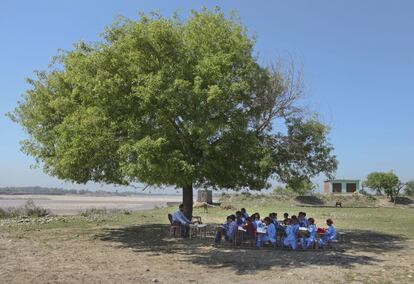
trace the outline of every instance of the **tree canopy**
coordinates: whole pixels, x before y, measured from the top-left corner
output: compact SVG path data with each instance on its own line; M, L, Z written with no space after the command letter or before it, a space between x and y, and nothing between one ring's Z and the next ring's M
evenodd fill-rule
M390 201L396 202L396 198L397 198L401 190L404 188L406 184L401 182L396 174L391 171L389 172L374 172L369 174L367 178L364 182L364 185L372 189L377 191L377 193L381 194L385 193L390 199Z
M410 196L414 195L414 180L410 180L412 181L408 181L406 184L405 190L404 190L406 195Z
M120 18L106 29L100 42L91 43L79 42L74 49L60 53L49 70L37 73L36 78L28 80L31 86L11 116L28 134L28 139L22 142L24 152L36 158L47 174L82 184L90 181L125 185L138 182L153 185L172 185L183 188L183 199L187 206L187 215L192 216L192 186L235 189L246 188L257 190L267 187L270 177L287 183L291 177L311 177L321 173L332 174L337 165L332 146L327 140L328 128L314 116L308 116L295 105L302 92L302 78L290 69L283 70L277 66L261 66L253 52L254 42L242 24L232 16L228 17L218 10L210 11L205 9L200 12L193 11L185 22L176 17L165 18L155 14L149 16L141 15L138 21Z
M288 182L285 188L286 191L293 192L299 195L304 195L308 193L311 193L313 189L314 191L315 186L314 185L311 181L307 179L299 178L292 177Z

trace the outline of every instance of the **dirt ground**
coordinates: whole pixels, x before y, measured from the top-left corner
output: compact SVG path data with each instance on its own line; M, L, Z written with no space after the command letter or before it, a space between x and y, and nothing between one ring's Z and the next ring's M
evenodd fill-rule
M96 233L75 235L62 229L48 230L47 235L43 231L31 232L29 238L24 235L11 235L0 231L0 283L189 283L341 283L414 283L414 242L400 237L368 231L348 231L341 234L339 243L333 250L294 251L266 248L259 250L246 245L237 248L224 244L218 247L212 246L212 233L205 239L168 239L168 226L163 224L155 225L141 225L103 228Z

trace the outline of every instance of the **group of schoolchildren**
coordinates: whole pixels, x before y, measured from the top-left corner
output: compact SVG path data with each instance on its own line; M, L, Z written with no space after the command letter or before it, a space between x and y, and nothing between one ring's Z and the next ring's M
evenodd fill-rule
M254 213L250 217L245 208L243 208L232 215L228 216L226 222L218 228L215 239L215 243L219 245L224 235L225 241L234 242L240 245L241 239L255 241L256 246L260 248L266 243L270 243L272 245L296 250L299 244L301 248L306 249L312 248L315 243L320 248L324 247L329 243L336 239L336 229L334 228L332 219L326 219L327 228L316 228L315 222L314 218L306 218L306 212L299 212L298 216L294 215L290 216L285 212L283 220L277 220L277 213L270 213L268 217L261 219L259 213ZM317 232L320 237L317 241Z

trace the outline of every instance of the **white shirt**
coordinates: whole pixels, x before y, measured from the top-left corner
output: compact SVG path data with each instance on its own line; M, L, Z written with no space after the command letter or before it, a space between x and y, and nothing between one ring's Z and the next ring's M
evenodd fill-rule
M188 219L184 214L184 213L179 210L175 212L174 212L172 216L172 221L173 223L178 222L184 225L187 224L191 223Z

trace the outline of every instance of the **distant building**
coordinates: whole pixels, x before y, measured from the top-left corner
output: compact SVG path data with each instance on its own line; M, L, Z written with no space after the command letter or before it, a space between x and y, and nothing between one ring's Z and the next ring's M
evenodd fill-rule
M360 190L360 180L351 180L339 179L337 180L328 180L324 182L324 184L323 189L324 193L348 193L359 192Z

